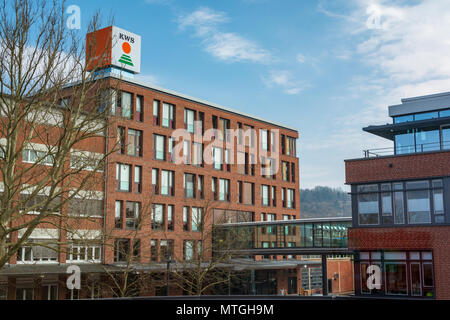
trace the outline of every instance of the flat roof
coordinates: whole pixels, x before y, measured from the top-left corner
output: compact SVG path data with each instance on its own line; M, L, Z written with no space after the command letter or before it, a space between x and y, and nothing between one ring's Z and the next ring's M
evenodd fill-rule
M450 108L450 92L444 92L440 93L420 96L401 99L402 104L389 106L389 116L391 117L405 115L415 113L446 109Z
M297 132L298 134L298 129L273 121L265 119L252 115L242 112L217 104L204 100L193 97L171 90L160 87L156 85L146 83L142 81L131 78L124 76L125 75L120 76L114 73L106 72L101 74L101 78L106 78L110 77L146 88L168 94L177 97L182 98L194 102L202 104L206 106L210 107L238 115L255 120L263 122L277 126L286 129Z

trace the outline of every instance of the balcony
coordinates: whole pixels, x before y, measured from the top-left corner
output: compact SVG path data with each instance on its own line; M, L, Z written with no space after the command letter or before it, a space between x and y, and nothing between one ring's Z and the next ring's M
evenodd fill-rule
M372 149L363 150L364 158L369 158L391 156L413 154L431 152L450 151L450 141L440 141L442 142L437 142L417 144L413 145L401 146L382 148Z

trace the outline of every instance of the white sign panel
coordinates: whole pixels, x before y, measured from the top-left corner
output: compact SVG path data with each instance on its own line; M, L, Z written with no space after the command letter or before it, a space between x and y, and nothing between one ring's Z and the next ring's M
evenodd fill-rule
M114 65L134 73L140 73L141 45L141 36L135 34L120 28L113 26L112 29L112 48L111 61L112 65Z

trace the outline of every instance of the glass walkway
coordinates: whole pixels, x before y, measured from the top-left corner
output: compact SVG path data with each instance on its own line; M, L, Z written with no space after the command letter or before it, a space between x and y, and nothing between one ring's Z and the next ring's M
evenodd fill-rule
M221 243L225 246L232 245L235 250L256 254L287 254L291 253L295 254L308 253L344 253L348 252L348 240L347 231L351 224L351 217L343 217L341 218L330 218L308 219L289 220L264 222L251 222L229 223L215 225L213 234L215 243Z

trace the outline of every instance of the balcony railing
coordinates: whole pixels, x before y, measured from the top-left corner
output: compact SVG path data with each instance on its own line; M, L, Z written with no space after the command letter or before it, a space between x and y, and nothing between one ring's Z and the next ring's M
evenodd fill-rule
M412 145L398 147L394 147L371 149L363 150L364 156L366 158L387 156L409 154L413 154L426 152L450 150L450 141L443 141L441 142L427 143Z

